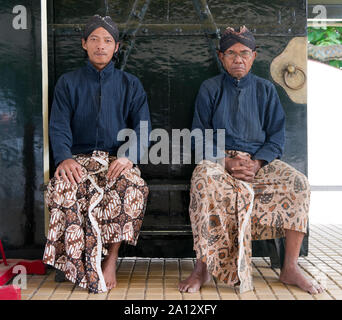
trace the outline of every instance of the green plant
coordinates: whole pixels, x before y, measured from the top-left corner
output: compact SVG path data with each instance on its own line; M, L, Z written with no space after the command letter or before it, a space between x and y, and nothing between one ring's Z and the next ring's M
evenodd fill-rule
M322 28L308 27L308 42L316 46L340 45L342 45L342 27L330 27ZM329 65L342 69L342 61L340 60L329 60L331 61L327 62Z

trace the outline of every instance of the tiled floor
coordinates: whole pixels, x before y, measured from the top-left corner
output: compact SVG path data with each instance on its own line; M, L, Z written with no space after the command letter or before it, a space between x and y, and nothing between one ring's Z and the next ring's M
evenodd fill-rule
M241 294L236 290L213 280L197 293L180 293L177 289L178 281L189 275L194 265L194 259L167 259L125 258L119 260L117 275L119 285L108 293L102 294L88 294L87 290L74 286L71 282L55 283L54 278L55 272L50 268L45 276L28 276L27 290L22 290L22 299L37 300L82 300L86 299L129 300L185 300L190 299L213 300L221 299L226 300L325 300L342 300L342 225L310 225L309 256L299 258L299 264L308 277L312 277L326 286L327 290L321 294L313 296L295 287L282 284L278 279L280 269L272 269L268 258L253 258L254 291Z

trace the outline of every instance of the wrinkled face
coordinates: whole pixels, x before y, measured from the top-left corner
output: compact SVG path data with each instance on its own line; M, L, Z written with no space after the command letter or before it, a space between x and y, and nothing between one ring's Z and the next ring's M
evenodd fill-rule
M219 52L219 58L223 66L227 72L235 78L240 79L248 74L252 66L257 54L256 51L253 51L248 47L240 43L236 43L225 51L225 53Z
M90 62L94 65L96 69L101 70L110 62L114 54L118 49L119 43L116 43L114 39L110 33L105 29L103 27L99 27L92 32L88 37L86 41L82 38L82 46L87 52Z

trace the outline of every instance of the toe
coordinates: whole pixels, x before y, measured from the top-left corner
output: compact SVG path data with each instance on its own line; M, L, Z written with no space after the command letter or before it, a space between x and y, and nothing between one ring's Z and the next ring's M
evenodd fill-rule
M181 288L181 292L187 292L188 286L184 285L186 286L184 286Z
M194 293L198 291L196 288L191 287L191 288L188 289L189 294L190 293Z
M186 285L184 285L181 291L184 292L188 292L189 286L187 283Z
M313 284L309 289L308 292L311 294L317 294L318 292Z
M319 283L315 283L314 286L317 292L318 293L322 293L324 290L323 286Z
M181 282L182 283L179 283L178 287L179 291L184 292L186 285L187 284L185 284Z
M319 294L320 293L321 293L325 291L324 287L320 285L319 285L317 289Z

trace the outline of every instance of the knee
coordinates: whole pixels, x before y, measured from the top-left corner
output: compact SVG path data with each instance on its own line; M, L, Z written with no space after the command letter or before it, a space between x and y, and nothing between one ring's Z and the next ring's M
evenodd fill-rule
M195 168L192 175L192 180L195 180L199 178L211 178L216 177L220 175L225 174L225 170L224 169L220 164L216 163L206 160L204 160L199 163Z
M310 194L310 185L308 179L304 174L287 163L281 162L282 170L281 168L282 174L282 179L289 189L289 191L297 194L298 193L306 193Z
M247 195L248 194L253 193L252 187L248 188L245 183L239 180L234 178L219 164L208 161L204 161L197 166L194 171L191 180L191 194L198 193L202 196L206 195L215 199L218 200L226 199L228 197L235 197L239 194Z
M67 183L62 179L57 179L56 177L52 177L54 178L51 178L47 186L47 189L48 193L58 192L59 193L63 193L67 187L70 188L71 183Z
M310 190L310 185L307 177L302 173L297 170L295 170L293 174L293 178L291 179L292 183L292 186L294 193L305 193L309 195L310 195L311 191Z
M74 199L78 186L76 185L72 185L71 183L67 183L62 179L58 180L58 179L54 177L52 178L51 178L47 186L47 191L44 198L46 204L48 208L52 205L56 204L61 205L65 200L65 198L69 200ZM66 192L68 192L68 196L67 197L65 196Z
M123 177L125 179L130 182L132 182L135 186L140 187L146 188L148 191L148 186L145 180L141 177L141 173L139 169L136 167L134 167L130 169L121 174Z

